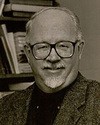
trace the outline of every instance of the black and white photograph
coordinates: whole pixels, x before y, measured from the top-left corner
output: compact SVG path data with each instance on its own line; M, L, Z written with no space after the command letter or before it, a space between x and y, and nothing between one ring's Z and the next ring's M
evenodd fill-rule
M0 67L0 125L100 125L100 1L98 0L0 0Z

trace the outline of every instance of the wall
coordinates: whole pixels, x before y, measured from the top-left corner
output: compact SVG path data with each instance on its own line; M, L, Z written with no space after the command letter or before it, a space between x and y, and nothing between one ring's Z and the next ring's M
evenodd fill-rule
M80 70L87 78L94 79L100 81L100 0L58 0L56 1L60 3L60 5L68 8L76 13L80 19L81 25L85 40L86 41L84 50L80 66Z

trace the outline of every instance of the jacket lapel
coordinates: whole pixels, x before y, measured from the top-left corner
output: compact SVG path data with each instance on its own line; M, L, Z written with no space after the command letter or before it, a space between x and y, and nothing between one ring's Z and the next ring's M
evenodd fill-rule
M81 116L81 114L78 109L85 103L85 97L86 93L87 85L83 77L83 76L80 75L82 74L79 74L76 80L73 84L73 85L70 86L68 91L67 91L65 96L61 107L54 123L54 125L62 125L60 124L67 125L75 125L78 121Z

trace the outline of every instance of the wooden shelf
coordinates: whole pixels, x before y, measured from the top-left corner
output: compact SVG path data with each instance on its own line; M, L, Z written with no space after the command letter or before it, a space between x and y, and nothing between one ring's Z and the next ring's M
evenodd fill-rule
M33 74L7 74L3 75L0 75L0 84L5 84L5 85L17 83L28 82L33 82L34 80Z
M0 91L9 91L9 84L12 85L10 84L15 84L18 83L16 84L20 83L24 83L33 82L34 80L33 74L9 74L1 75L0 73Z
M28 77L29 78L33 77L33 74L29 73L30 74L27 73L25 74L0 74L0 79L3 79L8 78L6 79L17 78L15 79L20 78L24 78Z

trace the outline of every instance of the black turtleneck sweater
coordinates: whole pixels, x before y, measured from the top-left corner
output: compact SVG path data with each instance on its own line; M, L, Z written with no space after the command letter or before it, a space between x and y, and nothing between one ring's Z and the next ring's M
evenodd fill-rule
M36 85L34 91L32 95L32 99L30 105L29 112L28 114L27 125L53 125L54 120L59 110L63 99L65 94L66 89L64 89L58 92L54 93L50 93L50 94L42 92Z

